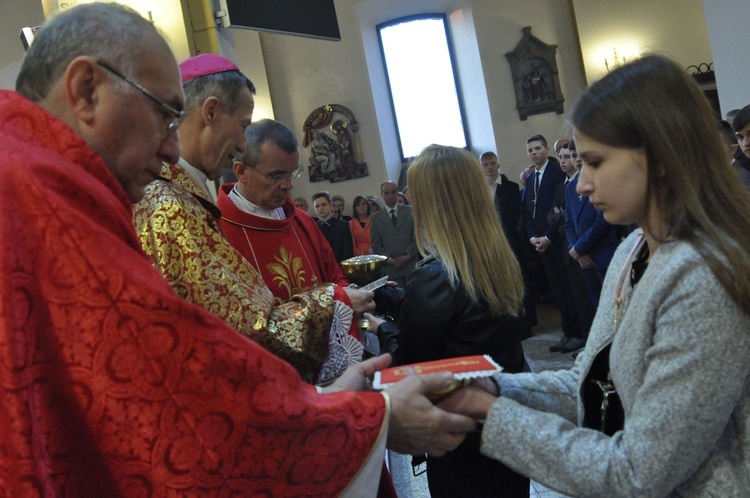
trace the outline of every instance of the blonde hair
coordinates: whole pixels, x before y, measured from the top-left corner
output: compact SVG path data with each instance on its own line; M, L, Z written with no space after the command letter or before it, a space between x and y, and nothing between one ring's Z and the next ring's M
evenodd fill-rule
M424 254L433 255L444 265L454 290L461 282L473 302L486 302L491 314L518 316L524 292L524 287L519 265L507 242L494 207L480 166L476 158L466 150L447 146L432 145L425 148L409 167L408 174L418 249Z

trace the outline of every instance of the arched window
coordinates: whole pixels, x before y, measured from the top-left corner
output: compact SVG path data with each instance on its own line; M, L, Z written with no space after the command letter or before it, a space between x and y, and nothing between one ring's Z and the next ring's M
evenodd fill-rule
M446 16L441 14L429 14L397 19L378 25L377 30L386 73L402 161L415 156L426 146L434 143L469 148L470 144L465 127L464 111L453 58L453 53Z

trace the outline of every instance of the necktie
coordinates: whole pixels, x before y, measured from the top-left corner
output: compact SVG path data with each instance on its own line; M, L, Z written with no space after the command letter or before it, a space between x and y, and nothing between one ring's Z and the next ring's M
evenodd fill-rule
M539 171L538 171L536 172L535 173L534 194L533 205L534 203L532 217L535 218L536 208L537 203L538 195L540 180L539 176Z
M397 221L395 209L392 209L391 212L391 220L394 227L396 227L397 223Z

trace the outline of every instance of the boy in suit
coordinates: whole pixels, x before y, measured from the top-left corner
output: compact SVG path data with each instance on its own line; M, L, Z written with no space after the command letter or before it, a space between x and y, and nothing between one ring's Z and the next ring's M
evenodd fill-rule
M353 241L348 222L342 220L333 216L333 209L334 205L328 192L318 192L312 196L314 210L318 217L317 222L324 236L329 243L332 249L337 263L353 257Z
M568 352L581 348L585 344L576 312L568 294L567 271L564 266L561 254L564 249L557 226L549 224L547 215L553 207L557 186L567 178L556 159L549 156L549 149L546 139L541 135L533 135L526 140L527 154L534 168L527 180L527 191L524 197L524 207L527 234L530 243L539 254L555 301L560 311L563 337L559 342L550 347L551 352L563 351Z

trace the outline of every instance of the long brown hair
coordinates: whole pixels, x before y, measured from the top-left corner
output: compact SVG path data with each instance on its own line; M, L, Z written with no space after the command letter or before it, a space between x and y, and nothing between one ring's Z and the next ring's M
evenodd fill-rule
M647 198L652 199L659 216L668 226L669 238L689 241L703 257L713 273L738 306L746 312L750 312L750 196L743 186L737 173L731 166L727 148L721 140L717 122L706 98L691 77L671 59L660 55L648 55L614 70L590 87L582 96L572 112L571 121L575 129L596 141L609 146L644 150L648 165Z
M491 312L497 315L505 314L518 315L524 291L519 265L507 242L494 207L480 166L476 158L466 150L447 146L431 145L424 149L409 167L408 175L416 233L416 242L421 253L433 255L440 260L447 272L453 289L462 283L473 302L486 302Z
M354 199L353 204L353 208L352 206L353 211L352 215L353 219L359 220L359 215L357 211L357 205L361 202L359 201L364 201L367 206L367 217L369 218L371 214L371 209L370 204L367 198L363 195L357 195Z

